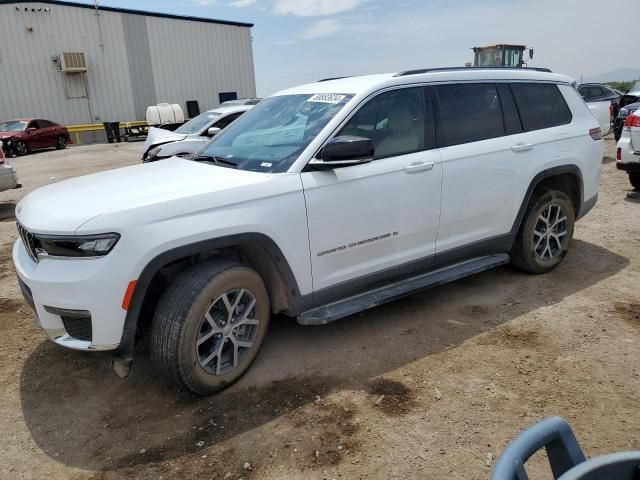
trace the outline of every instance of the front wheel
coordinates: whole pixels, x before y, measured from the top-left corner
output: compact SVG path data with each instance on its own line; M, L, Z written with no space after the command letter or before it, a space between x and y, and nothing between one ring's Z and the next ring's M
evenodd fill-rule
M22 140L20 140L15 143L14 149L15 147L15 151L18 156L23 156L28 154L29 150L27 144Z
M629 173L629 180L635 191L639 191L640 193L640 172L631 172L633 173Z
M189 269L178 276L161 298L152 323L151 340L151 355L155 364L172 383L199 395L208 395L224 389L236 381L245 373L257 356L268 328L270 313L269 298L263 281L255 271L240 263L219 260L205 262Z
M575 220L574 207L570 199L564 192L556 190L542 190L534 194L528 206L511 253L512 264L518 269L532 273L547 273L556 267L562 262L570 247L573 235Z
M56 149L60 150L65 149L67 145L67 141L65 137L63 136L59 136L56 143Z

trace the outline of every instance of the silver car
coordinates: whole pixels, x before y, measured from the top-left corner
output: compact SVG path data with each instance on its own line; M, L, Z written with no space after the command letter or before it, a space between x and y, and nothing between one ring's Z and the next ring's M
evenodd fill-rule
M187 122L173 132L159 128L150 128L144 147L143 163L151 162L175 156L184 156L194 153L219 132L247 111L251 109L254 105L234 105L232 106L221 106L201 114Z

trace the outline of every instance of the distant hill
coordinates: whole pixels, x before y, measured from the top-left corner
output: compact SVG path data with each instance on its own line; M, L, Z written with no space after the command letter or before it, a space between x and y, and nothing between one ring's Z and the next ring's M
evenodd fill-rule
M640 79L640 68L623 68L617 70L586 78L584 78L583 82L603 83L613 81L631 81Z

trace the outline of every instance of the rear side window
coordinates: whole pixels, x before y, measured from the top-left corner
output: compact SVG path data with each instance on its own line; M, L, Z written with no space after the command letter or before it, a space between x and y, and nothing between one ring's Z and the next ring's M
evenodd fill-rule
M469 84L451 84L434 86L438 101L439 113L439 121L437 125L437 133L439 146L448 146L461 144L499 137L505 134L501 104L497 89L495 84L487 83Z
M511 87L520 115L523 127L525 131L537 130L542 129L569 124L572 120L572 115L557 85L553 84L533 83L512 83Z

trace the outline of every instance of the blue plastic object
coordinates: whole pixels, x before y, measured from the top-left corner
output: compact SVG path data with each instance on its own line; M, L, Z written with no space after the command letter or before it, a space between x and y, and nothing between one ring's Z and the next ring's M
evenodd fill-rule
M629 452L607 455L587 460L569 424L561 418L553 417L544 420L526 430L515 438L507 447L499 458L493 471L492 480L529 480L525 468L525 464L532 455L543 448L546 450L553 476L557 480L640 480L640 452Z

